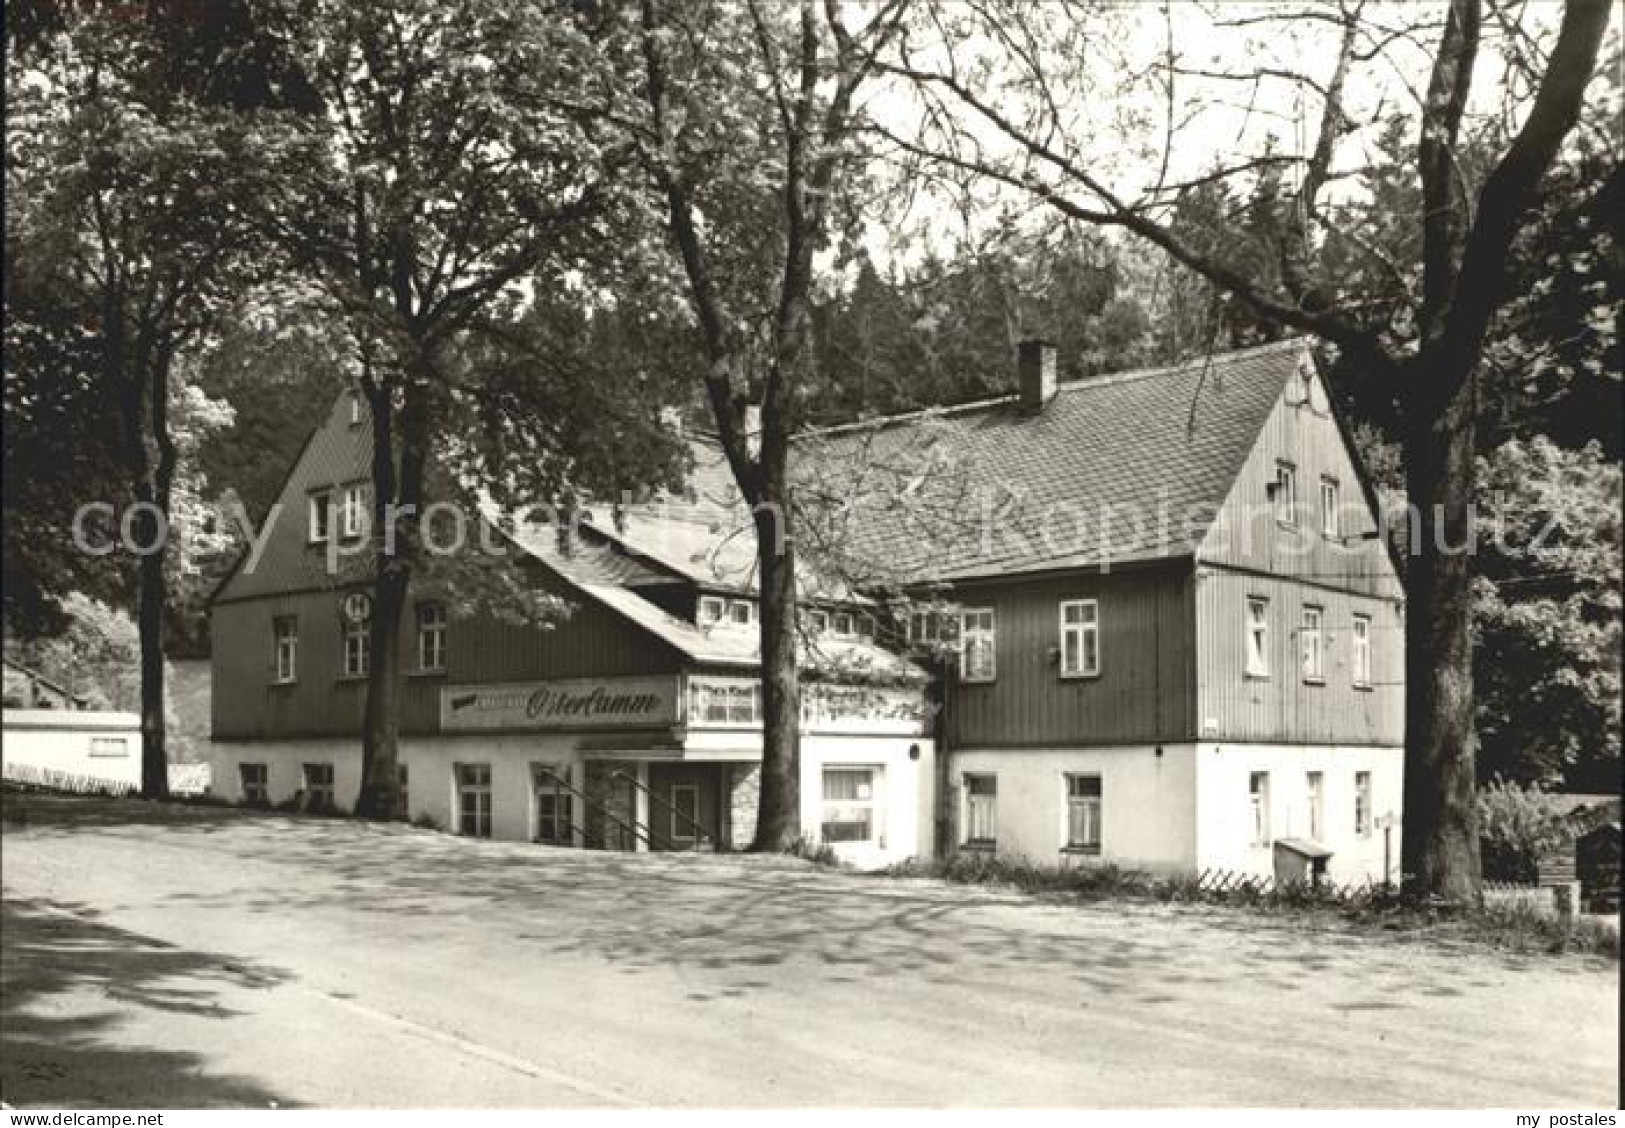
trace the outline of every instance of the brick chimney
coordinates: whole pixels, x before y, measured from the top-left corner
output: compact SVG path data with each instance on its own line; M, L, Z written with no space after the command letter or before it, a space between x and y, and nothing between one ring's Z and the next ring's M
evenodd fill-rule
M1020 403L1025 410L1035 413L1041 411L1056 393L1056 348L1051 342L1036 338L1027 338L1018 343L1018 379Z

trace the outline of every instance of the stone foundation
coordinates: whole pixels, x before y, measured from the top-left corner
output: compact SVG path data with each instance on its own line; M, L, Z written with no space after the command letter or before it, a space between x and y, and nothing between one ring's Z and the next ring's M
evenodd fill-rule
M742 850L749 846L754 836L757 820L759 802L761 769L759 764L749 763L732 765L729 777L728 846L736 850Z

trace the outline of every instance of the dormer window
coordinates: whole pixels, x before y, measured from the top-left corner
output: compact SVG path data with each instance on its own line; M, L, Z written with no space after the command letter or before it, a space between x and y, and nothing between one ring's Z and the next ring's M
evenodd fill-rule
M839 638L850 638L855 636L855 617L849 612L835 612L832 621L834 634Z
M724 600L715 596L702 596L699 601L698 621L701 626L712 626L723 621L725 606Z
M747 626L755 621L755 606L751 602L743 600L731 600L728 604L728 614L730 622L737 626Z
M808 632L815 634L824 634L830 629L830 616L826 611L818 609L808 611L806 618Z

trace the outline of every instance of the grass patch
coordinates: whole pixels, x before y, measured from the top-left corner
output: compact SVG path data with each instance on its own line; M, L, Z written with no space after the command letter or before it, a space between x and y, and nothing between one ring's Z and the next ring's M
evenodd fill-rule
M1202 904L1235 908L1269 916L1286 925L1321 930L1331 927L1450 944L1467 944L1527 955L1581 953L1619 959L1619 930L1599 918L1583 915L1566 920L1524 904L1495 904L1479 907L1446 906L1405 896L1377 885L1353 890L1303 883L1280 886L1264 881L1222 889L1208 887L1195 875L1163 876L1112 865L1044 866L1020 857L965 850L943 859L912 859L879 872L881 877L931 878L957 884L1010 889L1029 894L1086 902L1123 901Z

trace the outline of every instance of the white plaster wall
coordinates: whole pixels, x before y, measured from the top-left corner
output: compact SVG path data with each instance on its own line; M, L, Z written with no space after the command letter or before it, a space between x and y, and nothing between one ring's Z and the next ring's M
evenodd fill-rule
M580 786L581 768L570 738L544 734L504 735L476 734L433 738L401 738L399 759L408 769L409 812L413 818L426 814L445 830L456 831L456 763L489 763L491 767L493 838L528 841L534 834L531 763L546 763L570 769L572 782ZM234 742L215 742L211 750L214 793L231 802L242 801L240 762L267 763L270 798L273 804L288 800L302 785L302 765L307 762L331 762L334 766L336 800L346 810L353 808L360 786L361 756L359 739Z
M1197 747L1197 775L1200 814L1197 830L1197 869L1216 868L1267 875L1274 873L1273 847L1253 847L1249 789L1251 772L1270 772L1270 830L1272 839L1309 836L1308 772L1323 772L1325 826L1320 841L1335 852L1327 865L1331 879L1344 884L1383 880L1384 836L1379 820L1390 814L1394 821L1389 846L1394 880L1398 879L1403 778L1403 749L1395 747L1204 744ZM1372 772L1373 832L1365 838L1355 834L1355 772Z
M918 856L929 857L933 848L932 793L935 777L935 746L931 740L916 736L804 735L801 745L801 822L805 834L816 839L822 819L822 772L825 767L867 767L880 769L878 803L879 832L884 844L837 843L831 845L839 859L860 868L878 868ZM920 750L917 760L910 757L911 747Z
M7 709L0 717L3 739L0 743L0 758L5 776L48 783L55 777L61 785L71 786L74 781L98 781L121 788L140 788L141 778L142 741L138 714L125 712ZM122 755L91 755L92 741L98 737L124 741Z
M963 774L989 772L997 775L997 850L1000 855L1024 857L1038 864L1112 864L1158 872L1188 872L1196 862L1195 749L1192 745L1164 745L1160 756L1152 745L1074 749L958 749L952 754L951 777L955 841L963 841ZM1067 839L1066 774L1097 773L1102 781L1101 854L1088 856L1062 855Z
M884 845L838 844L835 851L843 860L862 867L879 867L932 852L932 788L935 776L934 744L926 738L902 736L807 736L802 740L802 824L815 836L821 820L822 774L825 765L880 768L879 821ZM402 738L399 759L407 766L411 816L427 815L448 832L456 829L455 763L489 763L491 767L493 838L530 841L535 834L530 765L541 761L569 769L571 781L580 787L584 772L570 736L476 734L425 739ZM333 763L337 803L346 810L353 808L359 790L361 757L359 740L215 742L210 749L215 794L231 802L242 802L240 762L266 763L271 803L289 800L302 785L302 765L307 762ZM910 758L910 749L918 747L918 759Z

